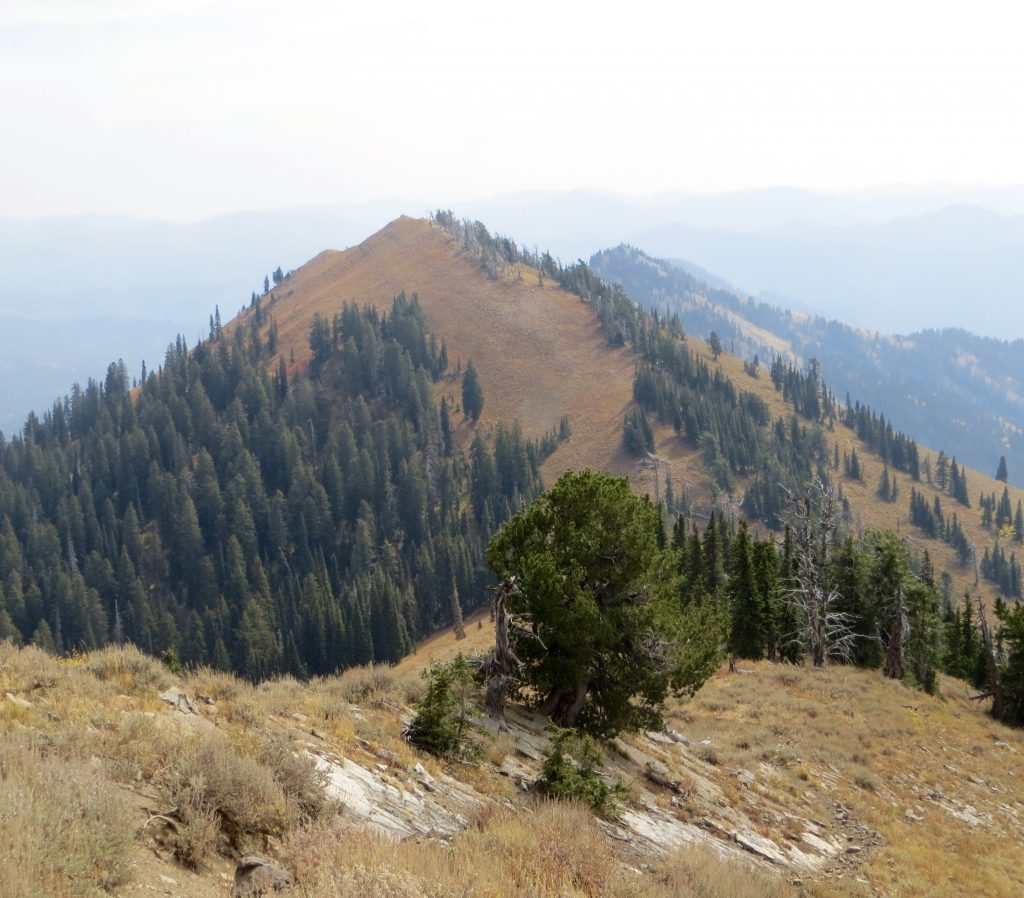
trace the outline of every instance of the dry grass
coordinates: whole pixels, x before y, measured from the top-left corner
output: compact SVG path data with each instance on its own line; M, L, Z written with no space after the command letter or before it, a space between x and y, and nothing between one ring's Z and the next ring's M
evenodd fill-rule
M126 856L134 837L132 810L95 764L46 752L41 739L24 733L4 735L0 740L0 834L2 858L0 865L0 895L21 898L69 898L95 895L123 884L130 876Z
M535 273L525 272L522 283L487 280L477 264L447 232L422 220L399 218L358 246L342 252L325 251L297 271L263 302L278 323L280 352L287 361L293 350L299 367L309 359L308 333L315 312L332 318L346 299L372 304L385 311L399 292L418 293L431 332L446 340L452 365L474 359L487 400L478 426L486 433L497 422L520 421L526 436L539 437L557 426L562 415L569 414L572 436L543 465L543 476L550 482L565 470L589 466L626 474L634 464L621 449L623 413L632 401L633 356L627 350L610 350L589 307L548 281L540 288ZM456 441L462 446L472 440L473 426L457 417ZM457 382L438 386L458 408L461 401Z
M275 851L280 839L298 877L299 895L420 896L594 896L598 898L789 894L786 882L694 849L660 861L630 857L606 837L590 813L573 805L528 802L490 767L516 751L507 735L490 739L479 767L448 766L415 752L402 738L402 720L420 682L415 668L367 668L302 684L288 677L255 687L229 676L201 670L179 681L138 653L97 653L62 663L32 648L0 647L0 690L32 702L29 707L0 698L0 831L18 864L0 869L0 895L87 895L130 876L131 836L154 812L173 819L174 827L146 826L144 844L160 831L163 846L182 863L204 870L221 852ZM697 771L710 782L723 814L735 809L762 823L761 835L778 843L799 838L800 832L770 809L779 807L830 826L840 806L861 829L878 835L843 878L805 878L802 893L820 898L882 894L896 898L973 894L1009 898L1024 894L1018 847L1024 839L1024 788L1018 783L1024 737L989 720L958 683L942 679L943 698L928 697L867 671L745 664L750 673L716 675L693 701L670 708L670 725L690 738L671 774L683 780ZM292 749L304 738L338 755L407 768L421 762L436 777L452 774L497 802L451 841L411 840L400 844L344 826L324 798L318 773ZM199 702L201 717L173 714L154 694L169 679L193 695L208 695L217 707ZM124 806L128 788L148 796L146 812ZM67 847L46 834L57 819L65 820ZM145 894L141 884L120 886L123 896ZM87 886L69 886L67 870L74 868ZM752 772L753 785L740 786L737 771ZM59 866L43 849L59 843ZM450 649L446 639L418 658Z
M834 821L837 806L847 809L851 820L878 833L879 845L869 850L857 875L867 882L824 880L806 886L815 897L868 894L868 887L893 898L979 894L1001 898L1024 894L1024 874L1018 861L1024 834L1024 785L1018 782L1024 735L992 721L968 697L964 684L944 677L941 682L943 697L933 698L870 671L836 667L825 670L744 662L751 674L719 674L704 687L696 700L670 711L671 724L693 740L712 739L720 773L719 783L731 801L754 813L764 797L809 818ZM753 771L757 780L752 790L729 790L723 782L735 768ZM695 756L707 749L695 745Z
M655 875L664 895L690 896L698 898L781 898L792 893L780 880L772 876L742 865L725 863L711 850L699 846L687 850L676 852L664 861L656 871Z
M285 844L288 860L296 874L298 895L321 898L563 898L670 898L734 898L780 898L787 893L778 880L699 848L680 850L642 877L618 862L588 808L580 804L537 800L521 812L494 808L479 816L471 828L455 837L450 846L431 841L408 841L397 844L384 837L339 826L314 828L294 834Z

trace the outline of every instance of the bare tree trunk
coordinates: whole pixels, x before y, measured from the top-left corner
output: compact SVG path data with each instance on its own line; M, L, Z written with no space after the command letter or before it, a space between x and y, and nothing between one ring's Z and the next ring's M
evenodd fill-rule
M996 719L1002 720L1005 713L1005 705L1000 674L996 659L994 646L991 631L987 619L985 605L980 595L977 600L978 607L979 627L981 632L983 647L985 653L987 677L989 684L989 690L993 700L991 712Z
M481 670L488 677L485 703L490 715L499 722L499 729L507 729L505 721L505 707L508 696L519 684L519 673L523 664L511 648L511 616L506 608L506 598L510 593L518 588L514 582L500 584L493 612L495 623L495 647L493 656L481 666Z
M808 484L805 494L800 497L790 494L789 508L787 516L794 538L794 553L796 561L796 586L788 591L785 600L802 620L802 631L790 638L802 645L816 668L824 667L831 659L849 660L856 637L851 628L849 615L836 609L842 596L827 585L826 572L836 526L834 496L831 487L816 478Z
M460 601L456 584L453 577L451 588L451 601L453 621L453 628L456 640L463 640L466 636L464 622Z
M891 622L886 649L884 672L886 677L900 680L904 677L903 646L907 633L906 610L904 604L902 587L898 587L894 600L893 617Z

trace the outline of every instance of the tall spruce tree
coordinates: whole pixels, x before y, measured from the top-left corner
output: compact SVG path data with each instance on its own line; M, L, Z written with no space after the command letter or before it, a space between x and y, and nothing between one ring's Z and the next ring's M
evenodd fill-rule
M462 382L462 402L464 414L474 422L478 420L482 412L484 401L484 396L477 371L471 359L467 363Z
M995 476L996 480L1004 482L1008 481L1008 471L1005 456L1000 456Z
M758 659L765 655L768 639L768 626L766 602L758 591L754 576L752 554L747 524L743 520L731 549L728 587L726 591L731 620L731 626L728 646L731 653L741 658Z

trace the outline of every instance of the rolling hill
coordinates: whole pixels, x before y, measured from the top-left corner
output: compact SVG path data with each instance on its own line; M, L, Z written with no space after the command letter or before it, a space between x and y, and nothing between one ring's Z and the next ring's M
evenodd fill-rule
M417 294L431 332L446 340L450 358L475 361L487 399L478 428L486 432L498 422L518 421L526 434L538 437L557 425L561 415L568 415L572 433L543 464L542 473L549 484L564 470L588 466L630 477L636 489L663 498L667 475L693 511L706 515L713 502L737 515L739 498L751 478L740 477L730 498L714 487L700 450L664 425L656 427L656 460L632 458L622 447L622 416L631 406L633 373L639 358L626 347L610 348L589 305L546 279L540 287L536 270L524 265L491 279L481 269L479 258L435 223L402 217L351 250L324 252L295 272L263 301L268 323L277 320L281 353L300 367L309 360L309 331L315 314L330 318L347 299L385 308L398 293ZM931 505L937 495L950 512L955 509L937 487L893 469L900 493L897 503L879 501L875 489L886 465L850 428L838 424L825 438L841 455L856 449L864 470L860 481L839 480L852 508L851 521L859 532L875 527L898 530L916 550L927 548L938 566L951 572L955 593L980 590L993 598L998 592L984 580L976 581L974 566L961 566L951 546L926 536L907 521L911 488L923 494ZM689 345L701 360L765 403L773 419L789 420L794 411L766 375L750 377L740 357L726 352L714 360L704 341L690 337ZM978 557L997 542L997 534L983 527L977 500L979 493L1000 495L1005 485L978 471L967 470L973 508L955 507L968 540L976 546ZM708 302L699 298L682 310L683 327L698 332L709 320L739 320L737 311L708 312ZM770 341L783 350L786 339L745 319L735 329L748 341ZM816 344L826 373L830 358L827 328ZM456 385L450 381L440 387L453 404L458 403ZM467 446L474 425L463 420L458 437ZM920 449L934 470L939 449ZM1024 499L1023 490L1008 488L1011 506ZM596 270L613 276L598 256ZM240 325L254 313L250 309L239 316ZM876 410L889 415L889 408L880 401Z
M624 734L607 745L600 776L626 786L615 812L600 820L580 806L540 801L535 794L552 741L544 718L513 704L506 731L485 720L471 727L480 758L472 764L428 758L404 738L431 662L488 646L493 631L484 611L468 618L465 640L446 632L461 602L469 613L487 602L482 546L507 516L565 469L590 466L629 476L635 490L654 493L703 523L711 511L739 519L754 488L800 472L808 456L838 485L853 533L888 527L949 571L948 592L996 589L959 563L954 548L906 521L912 489L956 512L966 540L991 548L997 535L983 525L977 498L1004 485L965 468L970 508L928 482L938 457L874 422L863 440L845 420L817 381L797 369L769 374L647 316L580 266L565 269L505 246L507 265L487 253L501 242L478 227L402 218L347 252L323 252L190 350L180 336L162 366L133 391L118 364L0 446L0 635L34 645L0 644L0 794L9 810L11 863L0 868L0 894L214 896L259 869L293 882L295 895L624 897L634 895L859 897L1018 893L1022 802L1015 772L1021 736L985 714L963 681L939 676L935 696L855 666L808 667L757 660L719 669L693 700L668 703L665 731ZM461 412L460 371L472 360L484 389L483 414L475 421ZM650 415L651 451L635 456L624 448L624 421L642 408ZM643 382L685 399L679 430L648 401ZM876 495L883 470L898 502ZM859 456L858 479L837 462ZM769 460L744 461L751 444Z

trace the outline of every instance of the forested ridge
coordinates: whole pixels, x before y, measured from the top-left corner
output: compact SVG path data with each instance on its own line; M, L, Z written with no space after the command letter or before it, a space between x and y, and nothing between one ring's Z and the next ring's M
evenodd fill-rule
M122 363L27 422L22 434L0 443L0 636L64 652L129 641L151 653L237 671L255 681L283 671L306 677L369 661L396 661L420 639L488 600L485 550L502 523L542 491L539 464L569 434L567 419L538 441L526 440L515 423L495 423L486 434L475 426L486 400L471 360L452 369L444 341L429 333L416 295L399 294L387 310L340 301L333 316L314 315L308 332L309 365L294 365L280 349L273 304L254 294L248 312L224 328L212 317L209 337L191 349L179 337L158 372L144 372L136 388ZM887 466L878 493L895 502L897 487L890 468L919 481L942 481L953 499L970 506L965 470L942 456L935 472L920 460L917 444L869 407L835 398L814 364L803 370L776 359L766 373L791 414L779 417L757 393L739 387L703 350L691 346L678 317L644 311L582 262L569 266L488 233L485 227L438 213L434 220L460 239L488 277L550 279L591 306L609 346L627 346L635 353L634 410L624 420L626 444L640 454L654 448L648 413L673 427L685 442L699 446L705 469L723 495L742 497L741 511L781 532L792 522L792 500L815 482L836 495L835 515L814 588L833 593L850 642L816 646L794 601L801 575L790 541L757 536L719 512L701 529L670 506L657 541L671 553L681 607L697 606L725 649L745 658L852 660L933 689L936 669L969 670L980 687L993 680L980 652L984 642L974 606L939 588L930 560L881 530L854 535L842 482L862 477L855 450L841 459L831 434L844 424ZM914 522L955 544L957 520L927 523L942 511L910 491ZM1012 668L1020 615L1000 604L1008 648L997 646L999 663ZM982 574L1020 584L1015 558L993 553L982 564ZM1006 500L983 501L994 526L1012 530ZM748 377L761 378L757 362L745 366Z
M819 316L800 314L722 287L706 284L677 264L652 258L634 247L623 245L594 254L589 263L599 275L620 284L641 306L665 316L682 315L691 334L705 339L714 332L733 353L749 358L783 353L791 362L806 363L815 358L823 361L827 380L842 394L849 393L872 406L884 408L891 419L926 445L951 448L976 470L989 470L1001 453L1005 453L1016 483L1023 466L1017 422L1021 415L1020 362L1024 341L1005 341L973 335L961 329L923 330L901 338L869 333Z
M394 661L412 649L417 638L453 620L459 601L471 608L486 599L483 553L490 535L521 501L540 492L540 447L511 426L497 426L489 447L477 433L465 454L453 445L455 410L433 400L433 381L448 376L445 347L428 334L416 297L399 295L387 313L347 302L330 321L318 316L309 335L314 356L308 371L289 370L283 357L274 358L275 329L255 298L253 315L228 330L212 324L210 338L190 349L180 337L169 349L161 371L147 374L133 396L124 364L112 364L103 383L90 381L0 447L0 634L63 651L129 640L153 654L172 649L186 662L210 664L259 678L281 671L310 675L372 660ZM550 452L558 436L553 433L544 442Z

